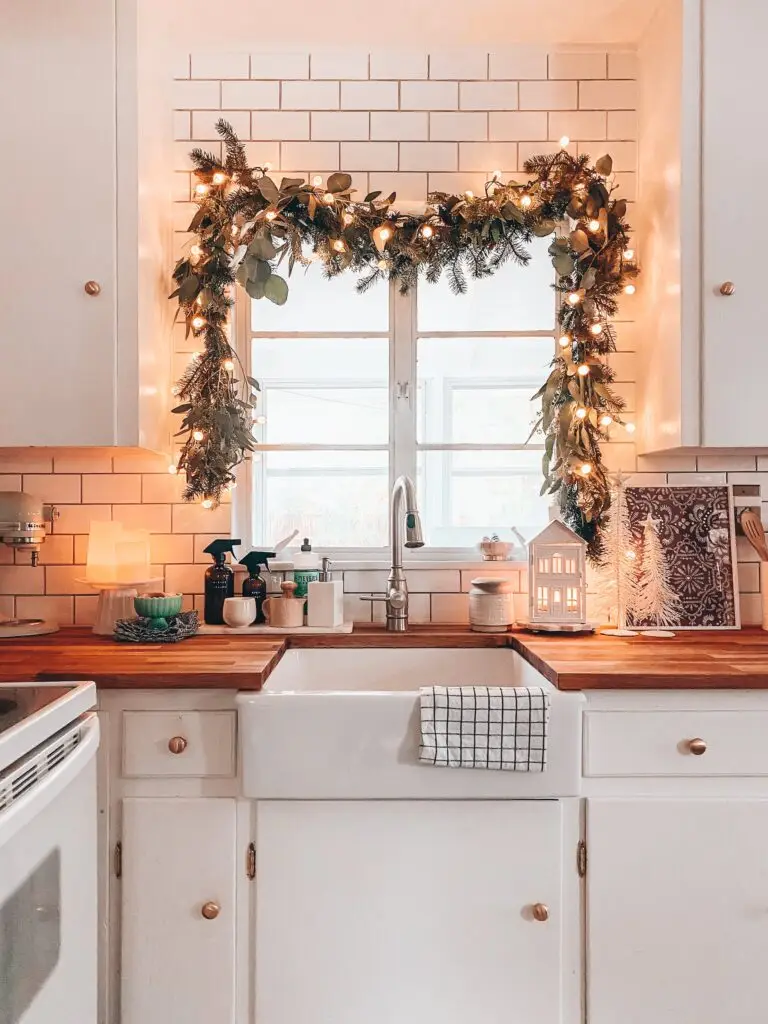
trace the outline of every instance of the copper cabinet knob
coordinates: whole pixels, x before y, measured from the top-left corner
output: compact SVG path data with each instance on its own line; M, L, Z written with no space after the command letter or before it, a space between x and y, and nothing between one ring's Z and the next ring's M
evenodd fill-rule
M100 294L101 290L101 286L98 282L93 280L90 280L85 283L84 288L87 295L92 296L96 296Z
M202 917L208 920L213 920L218 917L221 907L215 902L209 901L204 903L201 909Z
M532 907L532 914L535 921L540 922L546 922L549 917L549 909L544 903L535 903Z
M178 755L184 752L188 744L186 739L181 736L173 736L168 742L168 748L172 754Z
M734 294L735 290L735 284L730 281L724 281L720 286L719 290L722 296L730 296Z
M707 744L705 740L701 738L693 738L688 743L688 749L690 753L696 756L701 756L707 751Z

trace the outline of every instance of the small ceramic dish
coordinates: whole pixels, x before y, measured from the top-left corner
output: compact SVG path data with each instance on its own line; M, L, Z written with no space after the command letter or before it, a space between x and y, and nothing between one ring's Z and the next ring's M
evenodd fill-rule
M179 594L171 595L145 595L134 597L134 608L138 616L151 620L148 625L153 629L168 629L168 619L179 614L182 608L183 596Z

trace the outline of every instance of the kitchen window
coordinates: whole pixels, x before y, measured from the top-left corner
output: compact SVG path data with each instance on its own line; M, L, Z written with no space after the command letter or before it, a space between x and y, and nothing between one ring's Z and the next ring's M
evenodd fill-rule
M548 373L555 346L556 302L546 240L534 240L532 265L524 269L508 265L486 280L468 280L467 294L453 295L445 278L402 296L395 285L382 281L360 295L353 274L327 280L320 265L294 269L285 306L244 299L237 313L239 343L261 388L255 434L261 449L244 473L238 501L240 528L256 545L270 545L296 529L317 547L351 555L383 555L388 543L389 497L392 481L402 472L416 480L427 547L422 554L477 558L476 546L483 535L494 534L514 542L513 525L527 539L547 522L547 499L539 497L542 444L526 444L536 410L530 399Z

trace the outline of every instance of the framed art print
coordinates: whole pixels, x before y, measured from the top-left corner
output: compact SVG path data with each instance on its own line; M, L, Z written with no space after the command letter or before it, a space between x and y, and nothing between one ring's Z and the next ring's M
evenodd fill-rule
M733 498L731 486L693 486L627 487L625 492L633 547L641 551L643 540L643 524L650 515L656 522L658 534L667 564L670 585L680 599L679 621L669 625L673 629L737 629L740 625L736 560ZM646 628L653 624L628 614L627 625L633 628Z

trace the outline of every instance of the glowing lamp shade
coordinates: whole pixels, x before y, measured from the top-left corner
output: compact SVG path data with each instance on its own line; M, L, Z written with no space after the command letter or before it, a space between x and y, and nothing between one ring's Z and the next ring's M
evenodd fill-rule
M119 522L92 521L90 525L87 554L86 571L86 579L95 584L128 584L148 581L151 577L150 566L149 532L145 530L128 530Z

